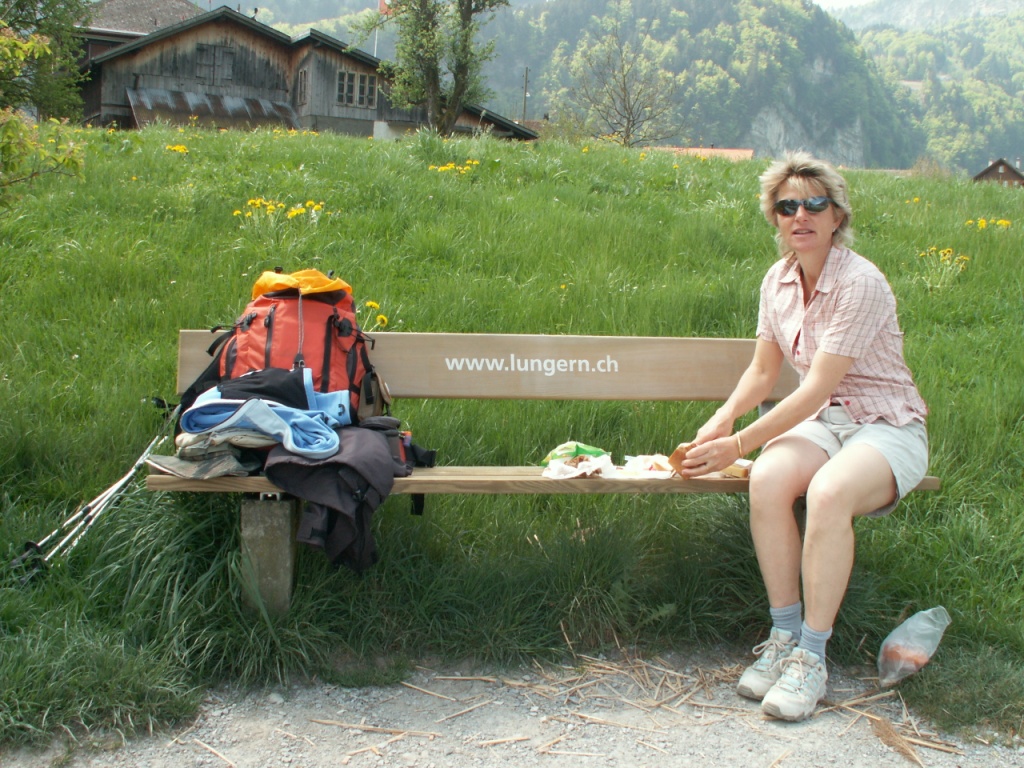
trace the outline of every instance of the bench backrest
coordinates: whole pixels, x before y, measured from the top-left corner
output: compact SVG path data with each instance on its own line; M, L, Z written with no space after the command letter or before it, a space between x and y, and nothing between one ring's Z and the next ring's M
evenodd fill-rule
M542 335L373 332L371 358L394 397L431 398L614 400L725 400L752 358L755 341L747 339ZM208 348L215 337L208 331L184 330L180 332L177 391L183 392L209 364ZM797 387L797 374L786 365L770 400L780 399Z

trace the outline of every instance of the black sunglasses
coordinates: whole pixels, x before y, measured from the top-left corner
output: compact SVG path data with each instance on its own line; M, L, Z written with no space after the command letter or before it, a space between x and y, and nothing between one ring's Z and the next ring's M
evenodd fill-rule
M788 217L796 214L801 205L809 213L819 213L824 211L833 203L832 199L826 196L816 196L804 200L794 199L785 199L777 201L773 206L776 213L780 215Z

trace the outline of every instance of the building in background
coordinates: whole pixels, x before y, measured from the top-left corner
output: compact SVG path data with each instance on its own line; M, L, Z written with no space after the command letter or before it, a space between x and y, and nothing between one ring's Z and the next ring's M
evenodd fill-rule
M333 132L393 139L427 124L425 109L395 109L387 99L387 81L377 72L381 60L316 30L294 38L226 6L205 13L187 0L153 3L146 0L107 0L97 4L90 26L81 28L85 53L82 65L91 75L82 87L85 121L94 125L138 128L158 121L170 124L249 129L260 125ZM467 104L454 129L458 132L490 131L494 136L523 140L537 139L536 132L479 106ZM119 24L131 28L121 29L105 26ZM161 12L149 12L150 5Z
M1016 168L1004 159L999 159L991 163L983 170L972 178L977 182L991 182L1010 187L1024 187L1024 175L1021 171L1021 160L1018 156L1016 160Z

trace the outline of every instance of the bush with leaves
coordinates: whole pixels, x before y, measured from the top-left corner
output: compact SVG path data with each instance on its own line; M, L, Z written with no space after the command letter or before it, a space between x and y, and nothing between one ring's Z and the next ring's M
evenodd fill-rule
M12 108L6 107L0 111L0 209L7 207L14 194L13 187L47 173L61 173L73 176L80 175L83 163L81 148L72 138L66 122L50 120L38 125ZM0 100L4 97L4 84L21 78L28 63L50 53L47 39L36 35L18 36L4 23L0 21Z

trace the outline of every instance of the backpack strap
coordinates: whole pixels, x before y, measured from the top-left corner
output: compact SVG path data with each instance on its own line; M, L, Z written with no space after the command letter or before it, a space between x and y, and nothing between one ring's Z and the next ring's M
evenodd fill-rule
M414 467L435 467L437 450L433 449L425 449L418 445L411 443L405 445L406 463ZM411 508L410 513L413 515L422 516L425 508L425 494L411 494Z

